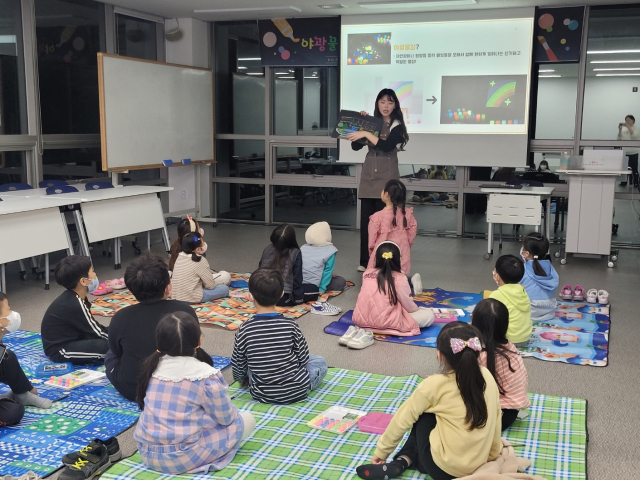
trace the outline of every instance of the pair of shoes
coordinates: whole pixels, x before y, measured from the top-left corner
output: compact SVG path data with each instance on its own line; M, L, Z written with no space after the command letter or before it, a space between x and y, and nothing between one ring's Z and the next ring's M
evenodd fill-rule
M564 300L575 301L579 302L584 301L584 291L581 286L578 285L573 288L569 285L565 285L561 291L560 297Z
M111 288L115 290L120 290L126 288L125 281L124 283L124 278L120 278L120 279L107 280L105 283L107 287Z
M100 296L109 294L113 292L114 290L113 288L107 285L107 283L101 283L91 294L91 295L96 296Z
M599 290L595 289L590 289L587 293L586 297L586 301L593 304L598 303L602 305L608 304L609 300L609 293L604 290Z
M59 476L59 480L90 480L99 477L112 463L122 459L122 454L117 438L113 437L105 441L98 439L94 440L81 450L64 456L61 461L66 467Z
M362 266L358 266L357 269L358 272L365 272L366 268L367 267Z
M416 273L411 279L411 283L413 288L413 296L417 296L421 294L423 290L423 286L420 273Z
M319 315L332 316L337 315L343 311L340 307L331 304L327 302L316 302L310 305L311 308L310 313Z
M349 348L360 350L366 348L374 343L373 331L365 330L355 326L351 325L339 340L339 344L346 346Z

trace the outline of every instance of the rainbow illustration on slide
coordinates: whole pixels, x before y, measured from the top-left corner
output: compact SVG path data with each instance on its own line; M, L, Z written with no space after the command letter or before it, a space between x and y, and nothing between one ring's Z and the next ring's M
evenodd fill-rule
M516 90L516 81L512 80L504 80L497 82L493 81L490 83L490 87L488 91L487 98L486 107L494 108L504 106L502 105L508 106L512 103L510 97L514 97Z
M389 86L395 92L401 105L412 96L413 92L413 81L400 81L402 82L397 82Z

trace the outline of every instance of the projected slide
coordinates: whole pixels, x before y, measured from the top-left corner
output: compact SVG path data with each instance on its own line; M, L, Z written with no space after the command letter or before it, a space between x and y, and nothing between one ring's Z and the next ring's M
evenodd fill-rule
M533 22L532 18L409 24L361 25L342 25L341 89L341 109L372 111L376 95L383 88L392 88L397 94L409 132L422 133L504 133L523 134L527 132L529 79Z

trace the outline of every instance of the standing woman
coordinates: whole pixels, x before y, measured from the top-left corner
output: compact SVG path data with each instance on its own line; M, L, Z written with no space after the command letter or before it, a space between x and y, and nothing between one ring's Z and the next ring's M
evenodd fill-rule
M369 261L368 240L368 233L369 217L378 211L382 210L385 206L380 197L387 181L399 178L397 151L403 151L409 139L399 101L393 89L383 89L378 94L375 104L374 116L383 119L383 125L378 138L369 132L359 131L348 134L347 139L352 142L352 149L357 151L365 146L357 141L363 138L367 141L368 150L363 167L358 192L358 197L361 201L360 241L360 265L357 270L364 272ZM361 115L369 115L362 110Z
M626 115L624 123L620 123L617 138L617 140L633 140L637 141L640 140L640 128L635 126L635 119L633 115ZM632 171L632 181L634 187L639 188L639 181L638 164L639 152L638 148L625 148L625 154L628 158L628 165ZM626 186L626 182L622 182L621 185Z

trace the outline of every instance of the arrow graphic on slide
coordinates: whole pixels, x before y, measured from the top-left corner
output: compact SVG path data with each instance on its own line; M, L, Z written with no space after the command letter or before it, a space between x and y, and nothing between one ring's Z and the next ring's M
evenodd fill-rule
M432 105L436 103L437 102L437 98L434 96L433 95L431 99L426 99L426 101L431 102L432 102Z

